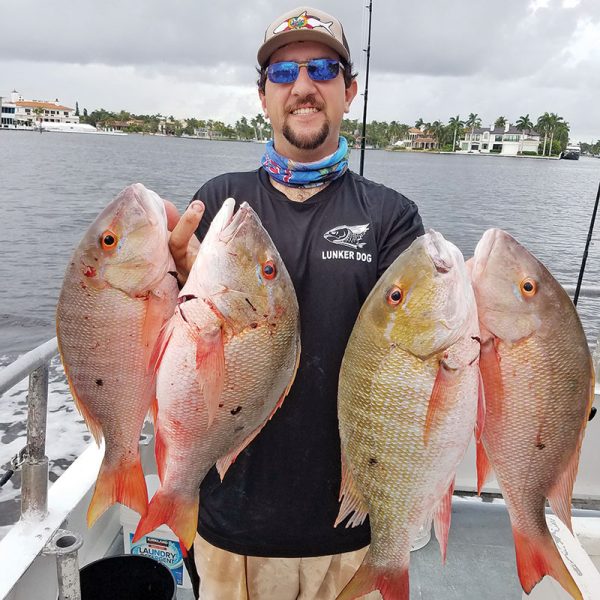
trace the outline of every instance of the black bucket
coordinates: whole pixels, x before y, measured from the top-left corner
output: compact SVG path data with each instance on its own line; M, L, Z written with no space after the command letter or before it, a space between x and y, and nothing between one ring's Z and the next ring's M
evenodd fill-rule
M121 555L98 560L83 567L80 571L81 590L82 600L175 600L177 587L175 580L171 572L166 566L151 558L135 555Z

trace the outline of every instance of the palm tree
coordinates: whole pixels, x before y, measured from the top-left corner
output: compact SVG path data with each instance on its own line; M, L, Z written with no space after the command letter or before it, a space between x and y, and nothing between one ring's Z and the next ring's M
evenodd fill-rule
M551 134L550 146L549 155L550 157L552 154L552 149L553 141L556 129L564 123L564 119L556 114L551 112L549 120L549 127Z
M547 111L541 116L539 117L536 124L536 128L539 132L543 132L544 137L543 148L542 156L545 156L546 147L549 129L550 129L550 115Z
M465 124L467 127L471 127L471 142L473 141L474 129L481 126L481 120L477 113L470 113L468 118ZM470 148L470 143L469 146Z
M529 113L524 116L520 116L516 123L516 128L521 132L520 141L520 148L519 153L523 154L522 153L523 144L524 138L524 133L525 131L529 133L534 126L529 117Z
M440 120L436 120L431 124L430 129L434 138L436 140L438 147L438 151L442 147L446 133L446 129L444 125Z
M449 127L453 129L454 133L453 144L453 151L456 151L456 141L457 133L458 129L464 127L464 122L460 118L460 114L455 117L450 118L449 123Z
M421 118L420 118L415 122L415 127L420 130L424 123L424 120Z
M506 117L502 116L501 116L496 119L496 120L494 124L494 127L498 129L504 129L507 123L507 121Z

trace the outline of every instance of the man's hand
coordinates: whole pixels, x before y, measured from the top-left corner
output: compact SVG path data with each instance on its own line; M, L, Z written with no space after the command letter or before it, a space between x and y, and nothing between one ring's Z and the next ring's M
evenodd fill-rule
M178 275L178 280L183 284L187 279L200 247L200 243L194 234L202 218L205 208L204 204L200 201L196 200L191 203L181 217L175 205L168 200L164 200L167 217L168 228L171 233L169 240L169 248L175 262Z

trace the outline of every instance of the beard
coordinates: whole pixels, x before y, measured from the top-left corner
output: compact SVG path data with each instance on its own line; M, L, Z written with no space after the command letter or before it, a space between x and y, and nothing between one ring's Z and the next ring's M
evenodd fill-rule
M324 143L328 136L330 131L329 123L325 121L320 130L310 136L306 135L300 135L291 128L287 122L283 124L282 133L285 139L293 146L301 150L315 150Z

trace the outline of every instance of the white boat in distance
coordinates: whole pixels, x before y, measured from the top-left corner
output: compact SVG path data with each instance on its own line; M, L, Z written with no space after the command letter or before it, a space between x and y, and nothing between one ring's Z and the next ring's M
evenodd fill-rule
M561 155L561 159L574 160L579 160L580 155L581 153L581 149L579 145L575 144L569 144Z
M42 122L36 129L43 132L73 133L102 135L125 136L128 134L117 130L101 130L89 124L81 123L44 122Z

